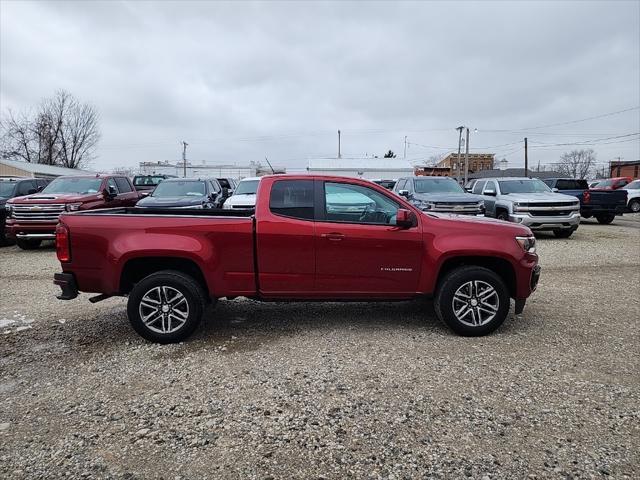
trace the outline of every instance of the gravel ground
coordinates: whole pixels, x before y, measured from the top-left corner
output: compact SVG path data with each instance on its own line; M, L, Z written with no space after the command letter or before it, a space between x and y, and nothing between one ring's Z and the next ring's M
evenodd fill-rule
M640 478L640 374L639 370L640 216L627 215L607 227L586 221L570 240L539 235L539 249L543 271L540 285L521 316L511 316L496 334L476 339L456 337L436 320L430 303L423 301L374 304L263 304L247 300L221 301L192 341L162 347L145 342L129 328L123 299L110 299L92 306L85 295L71 302L56 301L52 275L58 268L53 248L27 253L12 247L0 249L0 478L375 478Z

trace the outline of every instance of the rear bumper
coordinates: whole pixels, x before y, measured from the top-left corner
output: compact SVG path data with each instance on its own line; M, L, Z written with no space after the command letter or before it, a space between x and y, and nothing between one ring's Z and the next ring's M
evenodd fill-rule
M73 299L77 297L79 293L74 275L70 273L54 273L54 284L59 286L63 292L55 297L61 300L69 300Z
M603 206L602 207L594 206L596 207L586 206L581 207L581 215L585 217L589 217L599 215L607 215L612 214L617 215L621 215L629 211L626 205L621 205L617 206L608 208Z
M580 222L580 211L576 211L568 216L535 216L525 213L514 213L509 216L509 221L529 227L532 230L560 230L577 229Z

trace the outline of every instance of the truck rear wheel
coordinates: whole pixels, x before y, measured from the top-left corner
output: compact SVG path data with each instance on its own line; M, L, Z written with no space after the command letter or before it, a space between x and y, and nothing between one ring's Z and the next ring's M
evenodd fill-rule
M631 212L636 213L640 212L640 199L633 199L629 204L629 208Z
M127 310L129 321L136 332L149 341L164 344L180 342L190 336L200 323L205 307L205 294L201 286L192 277L177 271L165 270L149 275L134 286L129 295Z
M610 224L615 219L615 215L613 214L605 214L603 215L597 215L596 217L597 221L601 224Z
M439 318L456 333L463 336L480 336L488 334L497 329L504 321L508 314L510 306L510 297L504 281L494 272L486 268L474 266L463 266L449 272L441 283L437 291L434 303L436 313Z
M26 239L17 239L16 242L17 246L21 249L26 250L34 250L39 248L41 244L42 240Z

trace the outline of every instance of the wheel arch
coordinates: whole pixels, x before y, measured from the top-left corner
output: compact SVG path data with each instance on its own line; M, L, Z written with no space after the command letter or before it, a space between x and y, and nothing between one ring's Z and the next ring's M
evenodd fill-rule
M160 271L167 270L171 270L180 272L190 276L203 288L203 291L209 295L210 289L206 279L201 269L196 262L191 259L175 256L168 257L162 256L148 257L136 257L128 259L124 264L121 271L119 285L119 292L123 294L129 293L135 284L147 276Z
M517 295L517 277L513 266L508 260L499 257L485 256L470 256L458 256L447 259L443 262L439 269L435 286L435 291L437 291L447 274L457 268L463 266L474 266L487 268L497 274L504 282L509 292L509 295L514 299Z

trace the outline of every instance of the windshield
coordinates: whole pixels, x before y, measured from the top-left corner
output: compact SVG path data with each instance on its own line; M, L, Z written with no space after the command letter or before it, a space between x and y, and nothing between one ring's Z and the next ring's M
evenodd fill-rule
M627 189L640 189L640 180L635 180L624 187Z
M431 178L427 179L415 179L414 182L416 193L464 193L463 188L454 180L447 178Z
M135 176L133 182L135 186L155 186L162 182L165 179L161 176Z
M16 184L15 182L0 182L0 197L8 198L9 197L13 196L13 194Z
M153 192L151 196L156 197L168 197L191 196L205 196L205 186L203 181L165 181L160 183Z
M613 180L604 180L599 182L598 181L597 187L609 187L614 185L615 181Z
M502 194L519 193L533 193L550 192L550 188L540 180L536 179L523 179L521 180L513 180L499 181L500 191Z
M257 189L259 180L248 180L246 181L240 181L237 188L234 193L234 195L247 194L256 194Z
M98 178L76 177L72 177L68 178L58 178L52 181L41 193L56 194L90 194L98 192L102 183L102 179Z

